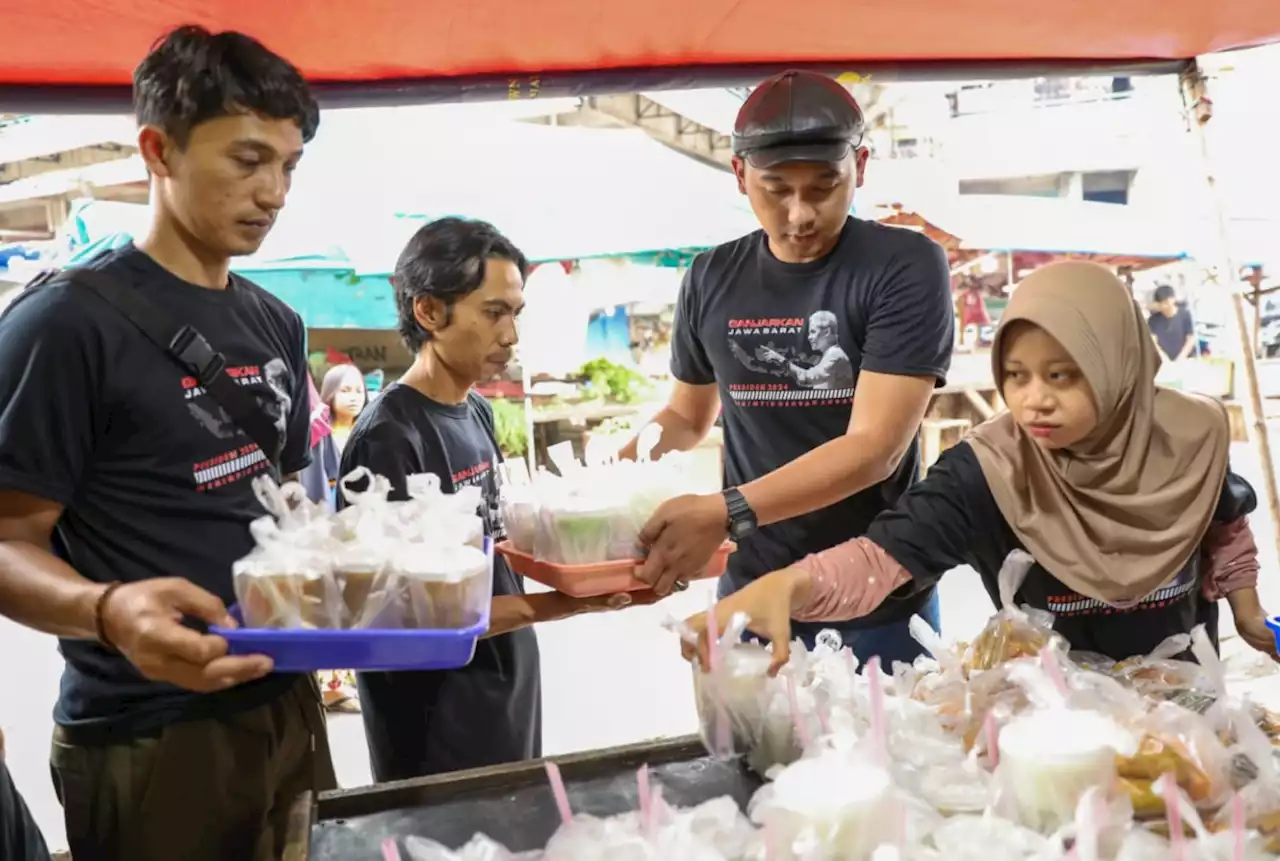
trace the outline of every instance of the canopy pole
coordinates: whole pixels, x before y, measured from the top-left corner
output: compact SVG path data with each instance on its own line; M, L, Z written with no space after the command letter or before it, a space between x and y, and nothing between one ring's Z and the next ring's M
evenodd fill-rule
M1263 484L1270 510L1275 544L1280 553L1280 504L1263 401L1260 392L1255 358L1256 344L1251 343L1250 326L1245 313L1240 273L1233 260L1225 202L1216 177L1208 124L1212 117L1212 103L1208 96L1207 81L1198 62L1192 62L1180 76L1181 90L1191 132L1197 136L1202 156L1204 174L1216 223L1213 263L1218 272L1218 280L1230 290L1236 325L1238 343L1234 344L1247 391L1247 398L1240 400L1244 413L1245 423L1258 447L1261 463Z

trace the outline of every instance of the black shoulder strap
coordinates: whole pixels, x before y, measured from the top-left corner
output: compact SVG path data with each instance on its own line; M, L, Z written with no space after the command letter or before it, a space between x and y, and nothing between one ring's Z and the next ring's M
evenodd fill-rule
M232 420L263 452L273 464L278 464L283 442L275 423L249 391L239 385L227 374L225 357L214 349L198 331L189 325L178 326L162 311L149 301L134 287L98 270L85 268L74 268L38 278L27 289L55 280L63 280L92 289L126 318L146 337L196 380L221 406Z

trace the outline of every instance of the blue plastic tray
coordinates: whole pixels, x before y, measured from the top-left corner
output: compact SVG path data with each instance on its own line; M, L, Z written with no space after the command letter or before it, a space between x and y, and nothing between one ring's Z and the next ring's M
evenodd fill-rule
M1266 619L1266 624L1272 631L1276 639L1278 649L1280 649L1280 616L1271 616Z
M479 622L467 628L446 630L432 629L361 629L339 630L239 628L231 630L212 625L210 632L226 638L231 655L263 654L272 657L276 672L303 672L346 669L375 671L456 669L468 665L473 658L477 641L489 628L489 607L486 607ZM229 610L238 623L243 621L237 605ZM492 540L486 539L486 551L492 555Z

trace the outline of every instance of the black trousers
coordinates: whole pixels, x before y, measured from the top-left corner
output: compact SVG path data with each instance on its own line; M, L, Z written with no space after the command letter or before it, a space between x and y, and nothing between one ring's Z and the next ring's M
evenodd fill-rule
M22 797L15 786L4 762L0 759L0 859L7 861L50 861L50 855L42 835L36 825Z

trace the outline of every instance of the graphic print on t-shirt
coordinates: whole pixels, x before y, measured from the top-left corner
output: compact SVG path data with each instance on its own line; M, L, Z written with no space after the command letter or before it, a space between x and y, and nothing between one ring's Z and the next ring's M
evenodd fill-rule
M1188 563L1171 582L1138 601L1136 605L1121 609L1073 592L1046 596L1046 609L1056 616L1067 617L1093 615L1105 615L1146 610L1163 609L1180 600L1197 585L1197 565Z
M272 419L280 438L284 438L292 405L290 372L283 359L273 358L263 365L228 366L224 372L240 386L257 387L251 390L264 411ZM197 491L204 491L233 483L267 471L269 467L268 458L255 443L251 442L233 447L215 456L193 464L193 476ZM189 414L210 434L220 440L235 440L242 431L221 406L194 377L184 376L181 382Z
M819 309L807 317L730 318L727 325L728 347L731 354L746 369L762 378L760 382L741 382L728 384L729 393L737 405L749 407L788 407L847 404L852 402L855 377L853 363L839 340L839 323L835 313Z
M500 507L498 499L497 484L498 475L493 471L491 461L486 460L469 467L455 472L451 478L455 492L459 487L470 486L480 487L482 494L482 502L478 513L483 519L486 533L496 542L506 539L500 512Z

